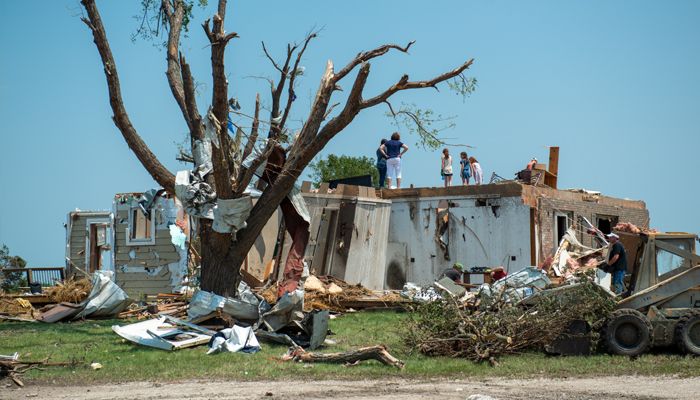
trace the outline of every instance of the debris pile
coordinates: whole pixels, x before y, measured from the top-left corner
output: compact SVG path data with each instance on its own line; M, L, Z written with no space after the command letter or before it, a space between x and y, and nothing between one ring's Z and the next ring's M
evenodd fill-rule
M405 339L408 345L426 355L432 355L465 358L478 362L487 361L495 365L499 356L521 352L528 349L540 350L562 335L573 321L584 320L591 326L598 327L613 309L615 303L612 296L590 280L584 279L578 284L565 286L561 288L543 291L531 297L527 305L522 303L513 304L508 298L505 290L488 304L482 303L480 307L465 306L455 299L450 297L423 304L417 308L405 333Z
M57 303L68 302L71 303L80 303L86 299L92 290L92 284L89 278L76 279L74 278L67 278L64 282L60 282L55 286L45 289L45 293L51 303Z
M160 315L166 315L178 318L185 318L187 314L188 302L184 296L176 294L161 294L156 295L153 301L141 304L137 303L131 304L128 308L117 315L117 318L124 319L134 318L141 320L154 317Z
M619 232L623 232L635 234L646 233L644 234L654 233L658 233L658 230L653 228L640 228L633 224L629 223L622 222L615 225L614 230Z
M0 297L0 319L13 320L33 320L38 313L28 301L22 298L4 297Z
M317 277L311 274L306 280L304 284L304 311L319 310L327 310L335 312L344 312L351 308L364 300L370 305L375 303L379 304L398 303L405 302L402 298L395 294L391 293L384 293L378 294L364 287L360 284L352 285L342 280L332 276L323 276ZM269 304L274 305L277 301L276 297L277 293L277 284L274 284L258 292Z
M546 260L541 267L544 271L547 271L552 283L559 285L564 283L578 280L578 275L592 271L596 272L599 266L606 263L608 247L603 247L595 249L586 246L580 243L576 236L576 232L570 227L565 233L561 240L560 244L553 257ZM603 286L609 287L609 282L602 282L607 277L602 273L595 277L595 281Z

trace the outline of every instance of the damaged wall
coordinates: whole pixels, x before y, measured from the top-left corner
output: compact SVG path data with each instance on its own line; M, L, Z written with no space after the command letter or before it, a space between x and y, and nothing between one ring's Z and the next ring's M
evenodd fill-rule
M413 282L421 285L431 283L446 269L456 262L461 262L466 267L486 267L502 265L511 272L531 264L530 255L530 207L522 202L519 184L500 184L496 185L468 186L446 188L407 189L382 192L383 196L392 200L386 264L387 272L385 283L387 288L398 289L406 282Z
M554 254L558 245L556 216L566 216L570 227L572 224L577 232L577 239L584 245L590 247L598 247L594 242L593 236L582 232L581 221L580 217L585 217L597 228L599 219L606 219L612 221L611 228L618 222L629 222L641 227L649 227L649 213L643 201L621 199L605 196L597 192L590 192L570 190L555 190L541 187L523 186L523 200L536 209L536 220L538 227L538 240L541 244L538 256L540 261Z
M104 269L113 271L112 252L114 245L112 234L112 213L105 211L83 211L78 210L68 213L66 225L66 267L67 275L70 276L84 272L89 273L97 270Z
M187 275L187 243L188 219L175 198L166 194L155 197L146 217L139 206L140 193L116 194L114 201L115 219L115 281L132 298L138 299L146 295L176 292L182 289L183 281ZM175 234L185 235L185 241L176 246L173 234L172 235L170 225L176 225Z
M310 238L305 255L305 259L309 266L311 273L319 275L332 275L353 284L360 283L368 289L384 289L387 237L391 202L376 198L374 189L340 184L333 194L302 192L311 216Z

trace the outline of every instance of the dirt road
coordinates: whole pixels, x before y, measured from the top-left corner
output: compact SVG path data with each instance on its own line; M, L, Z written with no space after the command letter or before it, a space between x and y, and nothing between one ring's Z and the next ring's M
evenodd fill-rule
M200 381L169 383L138 382L134 383L73 387L47 386L30 386L21 390L0 387L0 399L23 399L32 398L58 400L63 399L105 399L116 400L149 399L155 400L176 399L313 399L351 399L356 400L377 399L416 400L427 398L452 399L464 400L473 395L485 395L500 399L697 399L700 392L700 378L681 379L666 377L606 377L551 380L546 379L484 380L383 380L296 382L288 381L232 382L204 382Z

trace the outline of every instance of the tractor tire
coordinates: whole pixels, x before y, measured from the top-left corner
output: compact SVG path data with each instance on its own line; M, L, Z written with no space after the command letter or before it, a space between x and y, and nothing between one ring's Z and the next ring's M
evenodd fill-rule
M637 356L646 352L650 347L653 340L653 328L651 323L647 317L639 311L632 309L620 309L611 313L605 324L602 334L602 338L609 353L613 354L631 356Z
M681 317L676 325L674 335L674 340L680 351L685 354L700 355L700 309L690 311Z

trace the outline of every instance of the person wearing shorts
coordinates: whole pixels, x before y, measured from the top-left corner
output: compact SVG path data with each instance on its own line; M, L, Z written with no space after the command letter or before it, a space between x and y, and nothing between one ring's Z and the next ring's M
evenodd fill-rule
M387 171L387 186L391 189L400 188L402 176L401 175L401 157L408 151L408 146L400 141L400 135L398 132L394 132L389 140L380 146L381 153L386 157ZM395 181L396 186L392 185Z
M450 154L448 148L444 148L441 157L441 173L443 180L444 178L444 183L445 187L451 186L451 182L453 173L452 166L452 158Z

